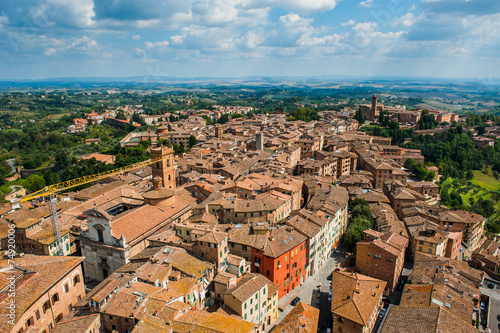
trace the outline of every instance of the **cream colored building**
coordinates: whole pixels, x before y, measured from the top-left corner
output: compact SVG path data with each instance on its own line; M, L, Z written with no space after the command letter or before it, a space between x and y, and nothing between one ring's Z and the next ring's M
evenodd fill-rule
M258 325L257 333L264 332L278 317L278 287L273 283L262 275L253 273L248 273L234 286L223 292L222 296L224 304L240 315L244 320Z

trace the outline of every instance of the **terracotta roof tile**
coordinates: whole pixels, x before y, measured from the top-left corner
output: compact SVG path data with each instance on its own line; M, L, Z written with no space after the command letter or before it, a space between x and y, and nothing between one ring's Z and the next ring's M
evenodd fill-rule
M377 308L381 300L387 282L383 281L356 273L342 272L333 272L332 277L332 294L331 309L334 314L350 320L363 326L367 324L372 314Z

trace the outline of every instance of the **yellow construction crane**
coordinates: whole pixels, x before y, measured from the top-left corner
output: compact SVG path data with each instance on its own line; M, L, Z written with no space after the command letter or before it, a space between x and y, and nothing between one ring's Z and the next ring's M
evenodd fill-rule
M17 200L17 202L23 202L35 199L35 198L49 196L54 194L58 192L64 191L77 186L85 184L104 179L108 177L112 176L133 170L142 167L162 161L166 157L159 157L157 158L148 160L126 166L101 173L82 177L66 181L60 183L47 186L45 188L33 193L27 195Z
M58 254L62 256L63 255L62 244L58 224L58 220L54 198L56 193L70 189L77 186L104 179L108 177L116 175L165 160L165 155L157 158L151 159L137 163L115 169L101 173L82 177L47 186L43 189L12 201L13 209L20 204L18 203L32 200L39 197L49 197L49 205L52 218L52 224L54 237L57 241Z

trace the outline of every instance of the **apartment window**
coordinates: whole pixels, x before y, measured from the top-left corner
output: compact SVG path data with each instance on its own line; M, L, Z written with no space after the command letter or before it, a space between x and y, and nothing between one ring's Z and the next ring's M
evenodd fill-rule
M280 265L281 267L279 259L277 263L279 269Z
M52 297L52 304L54 304L59 301L59 298L58 293L55 293Z
M34 319L32 315L27 321L26 324L26 326L30 326L34 325Z
M45 313L50 309L51 305L50 306L50 302L49 300L47 301L43 304L43 313Z
M40 312L38 308L35 312L36 321L37 320L41 319L40 318Z
M57 323L60 322L63 318L63 314L61 313L55 318L55 322Z
M267 273L267 276L270 276L270 271L268 269L266 273Z
M428 253L432 254L432 249L430 249L429 248Z
M247 308L247 304L245 302L244 307L245 311Z
M245 251L247 250L247 245L242 245L242 250Z
M250 311L250 315L254 314L253 313L253 308L251 308Z
M423 249L420 245L419 250L419 251L423 251L421 250Z
M48 327L50 332L51 330L52 332L53 326L53 324L51 323L49 323Z
M367 256L370 256L370 252L367 252Z
M244 315L244 320L247 320L247 314Z
M253 303L253 299L251 297L250 301L250 305L254 304Z
M63 288L65 293L68 293L69 291L69 286L67 282L65 285L64 283L64 288Z

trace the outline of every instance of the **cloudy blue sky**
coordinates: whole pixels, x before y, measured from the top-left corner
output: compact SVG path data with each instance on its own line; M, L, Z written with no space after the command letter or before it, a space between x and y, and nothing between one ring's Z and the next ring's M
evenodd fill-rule
M88 76L172 76L183 77L206 76L216 77L261 76L299 76L344 75L486 78L500 77L500 0L207 0L0 0L0 79L29 79Z

